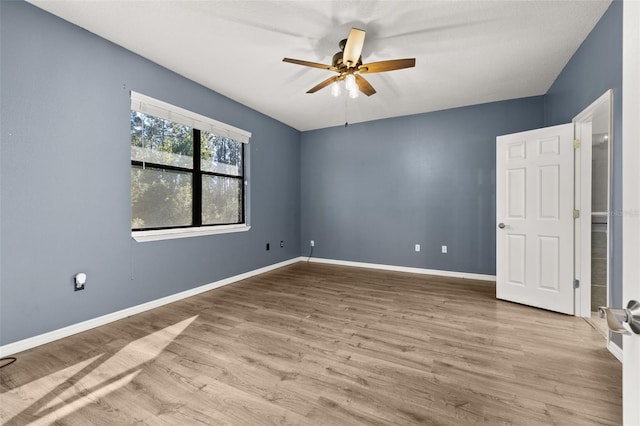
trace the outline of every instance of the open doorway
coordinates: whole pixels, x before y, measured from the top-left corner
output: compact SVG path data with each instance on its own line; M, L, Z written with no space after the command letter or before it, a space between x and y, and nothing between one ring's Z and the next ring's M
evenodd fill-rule
M593 123L592 150L592 248L591 311L597 311L597 306L603 306L607 305L608 264L609 182L609 173L610 153L608 111L597 111Z
M589 227L590 238L582 240L585 242L590 240L590 247L581 247L580 251L588 255L590 268L584 270L591 269L587 279L582 279L583 283L587 284L587 288L580 289L584 292L580 298L579 310L582 316L590 319L591 324L603 334L608 340L609 336L606 321L597 315L598 306L609 306L610 262L611 247L610 240L611 169L612 125L612 91L609 90L594 102L574 119L574 123L590 123L591 130L590 147L582 147L591 149L589 172L591 182L590 191L591 207Z

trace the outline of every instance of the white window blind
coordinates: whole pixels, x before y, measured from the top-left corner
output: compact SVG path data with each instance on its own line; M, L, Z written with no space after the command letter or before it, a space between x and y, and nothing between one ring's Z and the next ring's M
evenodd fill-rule
M132 110L167 120L221 136L226 137L244 143L249 143L251 133L246 131L210 118L164 102L139 93L131 91L131 108Z

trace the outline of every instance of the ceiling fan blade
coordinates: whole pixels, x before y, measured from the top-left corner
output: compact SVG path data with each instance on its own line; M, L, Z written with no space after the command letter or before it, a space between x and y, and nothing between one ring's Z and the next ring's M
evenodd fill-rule
M323 81L312 88L305 93L314 93L330 85L335 82L340 80L340 76L338 75L329 78Z
M367 64L363 64L359 67L358 71L361 73L375 73L391 71L401 69L415 67L415 58L408 58L406 59L400 59L375 62Z
M288 58L283 58L283 62L286 62L300 65L310 67L316 68L333 71L336 71L336 68L330 65L327 65L314 62L307 61Z
M358 87L361 92L368 96L370 96L376 93L376 91L370 83L363 77L357 74L353 74L355 75L356 83Z
M365 36L365 31L356 28L352 28L347 39L343 54L343 62L348 68L352 68L356 66L360 58L362 52Z

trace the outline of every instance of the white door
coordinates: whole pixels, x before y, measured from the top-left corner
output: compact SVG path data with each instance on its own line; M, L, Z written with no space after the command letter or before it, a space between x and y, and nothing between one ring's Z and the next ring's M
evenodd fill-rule
M496 298L569 314L574 314L573 276L574 222L573 216L574 172L573 123L497 137L496 190L497 209L496 213L498 225L496 240L497 255L496 286Z
M640 127L640 2L624 1L623 6L623 150L623 303L625 307L629 300L640 301ZM633 334L623 337L623 417L625 425L640 425L640 335Z

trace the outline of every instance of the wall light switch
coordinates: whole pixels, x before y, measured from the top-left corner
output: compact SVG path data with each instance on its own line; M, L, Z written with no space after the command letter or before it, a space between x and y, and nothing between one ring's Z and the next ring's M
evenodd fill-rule
M420 244L415 244L415 252L420 252L421 246L420 248Z
M442 245L442 253L447 253L448 248L447 247L446 245Z

